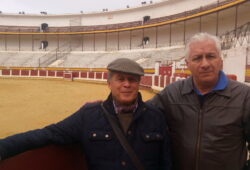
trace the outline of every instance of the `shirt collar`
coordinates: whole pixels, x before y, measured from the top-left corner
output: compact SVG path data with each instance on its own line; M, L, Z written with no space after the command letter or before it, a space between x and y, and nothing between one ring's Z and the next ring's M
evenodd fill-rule
M228 83L228 79L223 71L220 71L219 74L219 79L216 84L214 88L209 92L205 94L204 95L205 95L213 91L217 91L225 89ZM194 87L194 90L198 95L203 96L203 94L200 93L199 90Z
M134 113L136 110L138 106L138 99L136 99L136 100L132 105L128 106L122 106L118 105L113 99L113 104L116 114L123 113Z

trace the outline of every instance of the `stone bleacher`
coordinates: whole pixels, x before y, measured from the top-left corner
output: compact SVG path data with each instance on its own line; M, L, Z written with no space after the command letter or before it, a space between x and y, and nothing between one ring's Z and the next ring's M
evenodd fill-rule
M13 52L15 51L11 52L3 51L5 52L0 52L0 66L11 67L39 67L39 58L43 55L45 55L41 52Z
M118 58L129 58L139 63L145 68L153 68L155 64L155 62L160 61L163 63L169 63L173 61L180 60L183 58L184 54L184 47L182 46L175 46L177 47L172 47L159 49L155 49L133 50L128 50L112 52L72 52L65 57L64 62L60 62L60 65L57 65L57 67L76 68L104 68L112 61ZM51 65L55 66L55 64ZM56 63L57 61L54 62Z
M163 63L168 63L172 61L180 60L184 55L184 46L175 46L177 47L172 47L157 49L150 49L130 50L126 50L111 52L100 51L96 52L88 51L90 52L75 52L65 53L65 57L59 58L60 62L56 60L48 65L41 65L44 67L54 67L77 68L106 68L107 64L114 60L118 58L129 58L140 63L144 68L154 68L155 62L160 61ZM39 67L44 58L45 52L9 52L3 51L5 52L0 52L0 66L13 67Z

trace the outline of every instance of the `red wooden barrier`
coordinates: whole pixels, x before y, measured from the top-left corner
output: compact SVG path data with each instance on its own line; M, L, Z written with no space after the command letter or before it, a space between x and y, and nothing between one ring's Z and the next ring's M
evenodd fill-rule
M87 78L87 72L81 72L81 78Z
M24 76L29 76L29 70L19 70L21 71L21 75Z
M96 72L96 79L102 79L102 72Z
M148 87L151 87L152 85L152 76L142 76L141 79L140 85Z
M45 70L39 70L39 75L42 76L46 76L46 72L48 71Z
M89 72L89 78L92 78L93 80L94 76L94 72Z
M237 76L232 74L228 74L226 75L229 79L233 80L237 80Z
M2 75L10 75L10 70L6 69L3 69L2 71Z
M53 70L48 70L47 73L48 71L48 76L53 76L54 77L55 75L55 71Z
M78 146L73 145L67 146L60 146L50 145L45 147L28 151L18 155L2 161L0 161L0 170L87 170L87 167L85 159L80 147Z
M76 77L78 78L79 76L79 72L77 71L73 71L72 74L73 78Z
M104 72L104 79L107 79L108 77L108 73L106 72Z
M38 70L31 70L31 76L38 76Z
M59 77L63 77L64 73L63 71L57 71L57 75L55 76Z
M154 79L154 84L152 85L156 86L160 86L158 82L159 76L155 76Z
M20 72L20 70L13 69L12 71L12 75L19 76Z

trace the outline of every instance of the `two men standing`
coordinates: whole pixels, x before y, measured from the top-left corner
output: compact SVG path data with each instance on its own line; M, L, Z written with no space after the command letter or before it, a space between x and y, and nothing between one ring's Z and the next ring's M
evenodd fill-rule
M186 63L192 74L189 78L171 84L145 104L138 92L140 77L143 73L143 69L136 63L128 59L118 59L108 65L109 72L108 85L112 93L103 104L110 114L115 116L129 143L135 151L146 170L167 170L172 169L172 165L168 133L165 118L166 118L171 139L174 170L241 170L246 160L247 153L246 142L250 142L250 87L241 83L228 79L222 70L221 46L218 38L206 33L200 33L193 36L186 46ZM89 164L89 170L108 169L116 170L124 169L133 170L135 167L128 155L123 149L114 134L110 125L104 116L100 103L94 103L83 107L73 115L59 123L37 130L13 136L0 140L0 155L5 158L32 148L43 146L50 143L66 144L78 142L82 144ZM164 112L165 116L158 110L152 104Z

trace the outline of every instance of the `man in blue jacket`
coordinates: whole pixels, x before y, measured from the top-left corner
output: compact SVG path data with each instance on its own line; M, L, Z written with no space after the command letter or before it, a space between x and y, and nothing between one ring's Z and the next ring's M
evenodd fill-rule
M108 75L108 85L111 91L110 95L103 103L104 108L112 115L116 118L122 131L133 149L137 155L145 170L168 170L172 169L169 141L166 122L164 116L159 110L152 106L143 102L140 93L138 92L139 88L140 79L144 72L142 67L131 59L121 58L110 63L107 68L109 70ZM50 144L67 144L80 143L86 156L89 170L136 170L135 166L133 162L118 140L105 116L100 103L92 103L84 106L78 111L71 116L58 123L50 125L42 129L39 129L11 136L0 140L0 155L2 160L28 150L44 146Z

